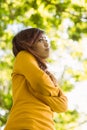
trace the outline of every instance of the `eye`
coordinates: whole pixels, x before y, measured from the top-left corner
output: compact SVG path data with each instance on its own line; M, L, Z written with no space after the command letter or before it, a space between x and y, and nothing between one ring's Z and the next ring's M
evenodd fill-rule
M37 40L40 42L41 42L45 41L42 39Z

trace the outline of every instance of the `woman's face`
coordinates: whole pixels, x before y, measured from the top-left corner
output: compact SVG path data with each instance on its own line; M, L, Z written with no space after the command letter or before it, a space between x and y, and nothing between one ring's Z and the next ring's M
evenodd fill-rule
M47 38L45 34L42 34L38 41L33 45L33 50L35 50L35 51L39 57L43 58L44 59L48 58L49 56L50 45L49 44Z

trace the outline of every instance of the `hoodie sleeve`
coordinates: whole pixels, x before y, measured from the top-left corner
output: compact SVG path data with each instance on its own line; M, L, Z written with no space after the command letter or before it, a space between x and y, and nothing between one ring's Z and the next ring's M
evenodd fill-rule
M38 64L34 57L29 53L25 51L21 51L17 56L15 62L13 72L14 73L20 74L24 76L29 83L30 84L29 89L33 95L47 105L53 110L51 111L59 112L63 112L67 110L67 99L65 95L64 95L62 91L59 87L60 86L55 87L53 82L52 82L50 78L43 70L39 68Z
M43 95L34 91L30 86L29 89L29 90L32 94L34 96L45 104L49 106L53 112L59 112L57 113L66 112L68 108L68 100L66 96L64 94L60 88L59 89L59 94L60 92L59 96L49 96Z
M59 92L59 87L55 87L53 82L51 80L49 76L41 69L40 69L36 60L31 54L25 51L22 51L17 55L14 65L13 73L15 73L23 75L27 80L30 84L34 91L35 91L42 94L42 95L57 96Z

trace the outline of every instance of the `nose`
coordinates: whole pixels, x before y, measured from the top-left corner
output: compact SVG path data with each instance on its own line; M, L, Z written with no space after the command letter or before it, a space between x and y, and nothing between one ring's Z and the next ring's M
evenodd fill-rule
M49 48L50 46L50 45L47 40L45 40L44 45L45 47Z

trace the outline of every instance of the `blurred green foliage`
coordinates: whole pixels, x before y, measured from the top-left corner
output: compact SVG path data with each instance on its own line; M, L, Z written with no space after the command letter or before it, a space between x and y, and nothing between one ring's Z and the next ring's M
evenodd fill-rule
M65 1L57 0L28 0L0 0L0 126L2 126L6 123L7 117L12 105L11 81L11 76L13 65L14 58L11 50L12 48L11 40L15 33L24 28L29 27L37 27L45 30L51 41L51 47L53 51L55 51L59 48L57 44L58 38L62 39L63 37L62 32L63 34L64 29L66 29L66 32L68 36L67 40L71 39L74 41L78 41L78 43L83 36L87 36L87 1L80 1L75 2L72 0L63 0ZM77 110L72 110L74 111L69 111L63 114L56 114L56 116L54 116L54 120L56 129L61 130L68 130L68 129L67 125L74 124L78 118L79 116ZM85 75L84 77L82 73L78 71L75 71L71 68L67 68L69 69L66 69L61 78L61 86L64 91L71 91L74 87L74 85L68 80L63 76L68 73L75 81L78 81L83 79L87 76ZM81 57L82 55L81 51L75 50L75 52L74 49L68 54L70 55L74 58L78 59L79 61L83 62L84 70L87 75L87 61L85 58L84 61ZM69 20L71 24L67 26L67 22L65 26L63 26L64 19L65 20ZM54 59L48 59L49 63L53 63ZM67 49L67 47L62 46L63 50L63 51ZM4 111L4 114L2 114L2 111ZM63 43L65 42L64 40Z

